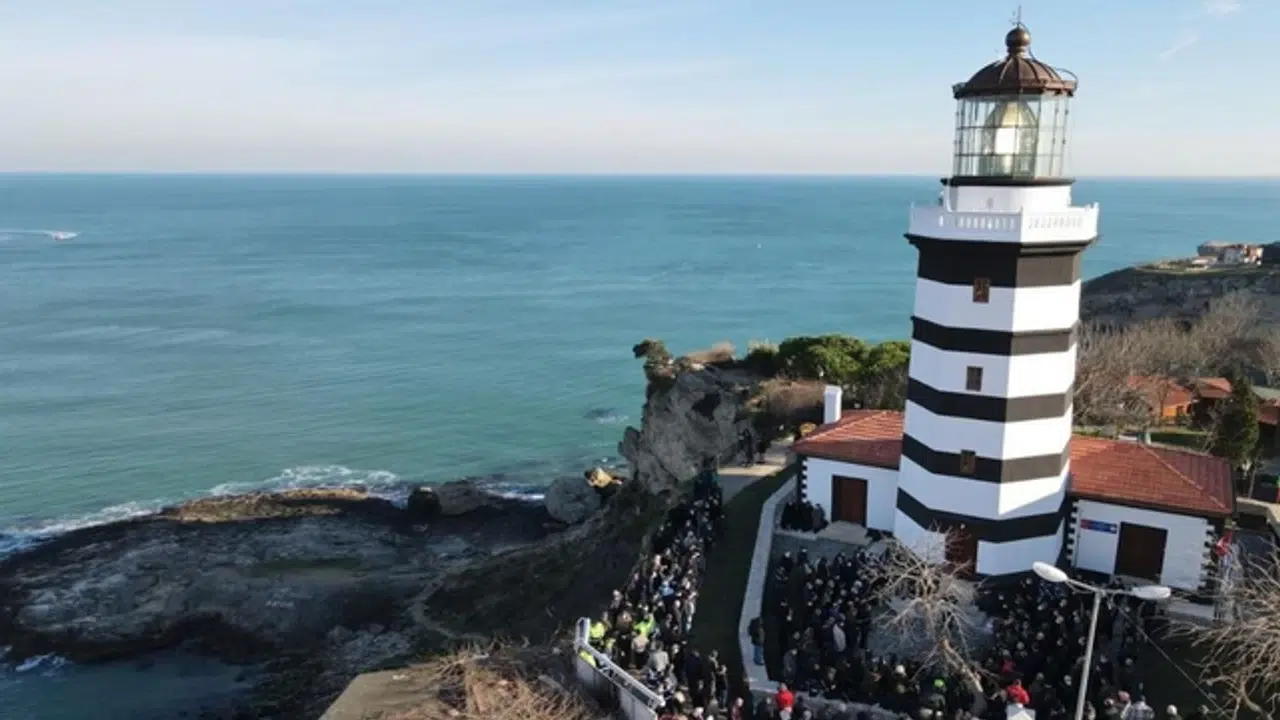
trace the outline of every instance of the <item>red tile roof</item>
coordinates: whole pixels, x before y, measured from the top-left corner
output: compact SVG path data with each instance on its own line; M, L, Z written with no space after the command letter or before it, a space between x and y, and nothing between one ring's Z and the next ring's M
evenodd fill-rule
M1158 409L1177 408L1189 405L1195 400L1194 393L1170 379L1151 376L1143 376L1133 375L1126 378L1126 384L1130 389L1141 393L1148 404L1153 410Z
M792 449L798 454L815 456L867 465L897 469L901 453L903 430L903 413L895 411L853 410L844 412L840 420L820 427L793 444Z
M1201 398L1210 399L1223 399L1229 396L1233 390L1231 384L1226 378L1216 377L1211 377L1207 378L1199 378L1194 381L1194 390Z
M1234 498L1231 468L1226 460L1201 453L1118 440L1077 435L1071 442L1071 494L1077 497L1207 516L1227 516L1233 512ZM900 411L845 411L840 421L820 427L794 444L793 449L796 454L884 468L898 468L903 433L903 415Z
M1234 503L1231 468L1226 460L1206 454L1119 440L1078 435L1073 437L1071 447L1071 493L1076 497L1143 505L1190 512L1200 515L1224 516L1232 514Z

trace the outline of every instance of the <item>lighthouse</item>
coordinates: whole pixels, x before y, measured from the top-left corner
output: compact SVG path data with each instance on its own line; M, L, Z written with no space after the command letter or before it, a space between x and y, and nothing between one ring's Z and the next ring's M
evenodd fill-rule
M934 559L966 564L977 576L997 576L1025 572L1034 560L1056 561L1063 551L1068 486L1082 253L1097 237L1098 207L1072 205L1072 181L1065 169L1069 108L1077 88L1076 78L1033 57L1029 30L1020 24L1006 35L1007 54L952 88L956 106L953 167L935 204L912 208L906 237L918 252L909 374L896 503L895 534L909 547Z

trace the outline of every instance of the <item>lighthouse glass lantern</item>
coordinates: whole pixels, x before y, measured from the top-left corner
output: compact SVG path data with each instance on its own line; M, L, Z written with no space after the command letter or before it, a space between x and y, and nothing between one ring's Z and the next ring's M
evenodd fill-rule
M1005 38L1009 53L1006 59L983 68L968 81L952 88L957 101L954 176L961 178L986 178L1016 181L1059 178L1064 175L1069 101L1075 90L1076 80L1063 78L1056 70L1027 55L1031 37L1024 27L1018 26Z

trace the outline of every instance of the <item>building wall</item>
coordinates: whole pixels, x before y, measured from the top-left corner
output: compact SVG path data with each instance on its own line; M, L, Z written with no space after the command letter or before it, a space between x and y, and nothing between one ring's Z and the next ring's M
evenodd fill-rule
M1072 552L1072 565L1078 568L1110 575L1114 573L1119 541L1119 523L1126 522L1165 529L1168 533L1162 574L1159 582L1169 587L1193 592L1200 587L1205 566L1209 561L1212 528L1210 522L1202 518L1108 504L1087 500L1079 500L1072 520L1075 537ZM1113 533L1081 528L1081 520L1100 521L1117 525L1117 532Z
M979 541L976 572L981 575L999 576L1027 572L1035 560L1056 564L1061 549L1063 528L1055 534L1002 543ZM945 558L945 540L941 534L921 527L905 514L897 512L895 536L907 547L918 555L932 562L942 562Z
M962 212L986 212L1009 213L1059 210L1071 206L1071 185L1023 188L968 186L947 187L944 196L950 209Z
M897 470L858 465L817 458L804 458L805 494L808 501L822 508L828 518L833 518L832 477L837 475L867 480L867 523L869 528L889 532L894 530L898 484L898 474Z
M926 279L917 279L914 310L915 316L949 327L1021 332L1067 329L1077 322L1081 288L1079 280L1071 285L1014 288L991 287L988 303L974 303L972 285L948 284Z
M970 450L982 457L1000 459L1022 458L1060 453L1068 446L1072 434L1071 413L1069 407L1061 417L1004 423L992 421L937 415L912 402L908 402L905 417L905 433L928 444L933 450L952 453Z
M1076 346L1065 352L1028 355L1004 356L941 350L922 342L913 341L911 346L910 367L911 376L938 390L945 392L968 392L966 385L968 367L982 368L981 393L1006 397L1023 397L1066 393L1070 391L1076 367Z
M898 484L903 490L934 508L955 514L997 520L1051 513L1060 510L1070 467L1057 476L1001 483L954 476L936 476L904 456L898 475Z

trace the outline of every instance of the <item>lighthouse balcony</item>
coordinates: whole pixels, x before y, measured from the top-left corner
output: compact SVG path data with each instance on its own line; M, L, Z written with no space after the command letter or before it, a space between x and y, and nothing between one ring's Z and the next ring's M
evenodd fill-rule
M993 212L962 212L949 210L944 207L913 207L910 212L909 235L921 237L978 242L1040 244L1089 241L1096 237L1099 210L1097 205L1049 211Z

